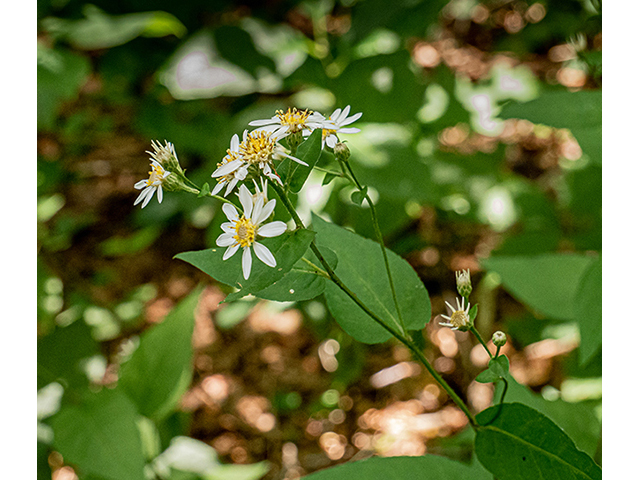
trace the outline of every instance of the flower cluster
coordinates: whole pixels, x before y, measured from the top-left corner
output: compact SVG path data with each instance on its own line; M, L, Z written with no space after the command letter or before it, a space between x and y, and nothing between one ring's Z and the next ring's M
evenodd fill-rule
M267 194L267 179L283 185L276 169L276 162L287 159L308 167L305 162L295 156L296 147L315 130L322 129L322 147L335 148L339 141L338 134L350 134L359 132L359 128L347 127L360 118L362 112L349 116L350 105L343 109L337 108L328 118L318 112L290 108L286 111L279 110L270 118L251 121L248 126L257 127L253 131L245 130L241 138L236 134L232 136L228 150L211 175L217 182L210 193L216 196L221 193L226 197L238 187L237 195L242 206L242 216L231 202L225 203L222 208L229 221L222 224L223 233L215 240L218 246L227 248L223 255L223 260L229 259L242 247L242 269L244 278L249 279L252 262L251 249L260 261L271 267L276 267L277 261L267 247L257 241L258 239L278 236L286 232L286 224L280 221L265 223L275 209L275 199L269 200ZM202 195L205 189L195 189L195 185L187 179L180 165L173 144L152 141L151 166L148 179L137 182L134 188L143 190L133 204L142 203L143 209L156 192L160 204L163 198L163 190L183 190ZM246 184L249 180L253 182L256 193L252 195ZM289 148L282 144L283 139Z
M249 126L258 127L250 132L245 129L241 142L235 134L226 155L211 176L219 181L212 191L215 196L224 189L224 197L229 194L237 184L255 176L263 176L281 184L281 180L276 171L274 162L287 158L300 164L309 166L304 162L293 155L279 142L285 138L290 147L295 147L316 129L322 129L322 145L334 148L338 141L338 134L348 134L360 132L358 128L346 127L360 118L361 112L349 117L350 105L343 110L338 108L326 119L321 113L290 108L286 111L278 110L272 118L250 121Z

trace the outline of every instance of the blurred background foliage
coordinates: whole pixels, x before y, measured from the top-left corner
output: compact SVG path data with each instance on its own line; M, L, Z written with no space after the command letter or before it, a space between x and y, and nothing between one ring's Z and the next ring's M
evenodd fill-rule
M322 298L291 304L249 298L220 305L228 290L172 256L212 246L224 218L217 200L172 193L142 210L133 207L135 182L147 176L149 140L171 140L192 181L204 183L225 153L232 135L243 131L251 120L270 117L276 109L294 106L328 113L346 105L363 114L359 134L346 136L356 173L375 198L387 246L408 260L430 291L435 316L455 294L455 269L470 268L480 309L477 326L487 336L500 327L508 334L513 381L506 401L521 401L541 410L565 429L582 449L599 460L601 385L601 119L602 35L601 8L598 0L529 1L483 0L379 0L231 2L219 0L181 2L38 0L38 65L37 70L38 178L38 479L140 479L295 478L336 463L368 456L435 453L468 462L471 457L471 432L440 390L401 347L391 344L367 346L350 339L329 316ZM468 335L440 328L434 320L420 336L429 358L477 412L491 404L492 387L472 381L487 363ZM296 200L305 222L315 211L373 238L368 211L350 202L350 187L337 178L314 173ZM324 153L317 165L331 169L331 156Z

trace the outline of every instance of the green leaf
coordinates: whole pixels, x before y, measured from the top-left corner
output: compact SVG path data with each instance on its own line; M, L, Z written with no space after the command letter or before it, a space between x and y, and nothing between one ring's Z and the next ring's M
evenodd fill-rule
M304 142L299 145L295 157L307 163L308 167L286 158L280 165L277 170L279 174L285 181L288 185L291 192L298 193L303 186L316 163L320 157L322 150L322 129L316 129Z
M509 371L509 363L508 359L505 355L501 355L496 359L490 359L488 369L482 372L476 377L476 381L483 383L493 383L498 381L502 378L507 378Z
M551 318L559 320L573 320L575 316L574 302L579 283L585 271L593 263L593 258L578 254L557 254L553 253L531 256L497 256L486 259L481 263L487 271L497 272L505 289L517 299L533 309Z
M478 311L478 304L476 304L472 306L469 312L469 316L470 322L473 322L475 319L477 315Z
M324 177L323 179L322 186L329 184L333 179L339 176L340 175L328 172L327 172Z
M114 390L104 389L97 394L88 394L81 404L64 406L58 414L51 418L50 424L54 431L54 447L64 458L66 463L74 465L80 473L80 479L85 475L93 475L106 480L144 480L145 476L143 472L144 462L140 437L136 422L138 415L135 407L126 395L118 389Z
M515 103L506 105L500 115L504 118L517 118L526 119L537 124L542 124L557 128L569 128L585 153L597 164L602 164L602 91L582 90L577 92L563 91L546 91L537 99L523 104Z
M373 457L365 460L350 462L314 473L305 477L307 480L406 480L410 479L422 480L491 480L492 476L477 463L470 466L441 456L433 455L406 457Z
M287 301L300 301L312 299L322 294L325 290L326 278L318 275L311 266L301 259L294 265L293 269L289 272L281 279L274 284L253 294L258 297L269 300L282 302ZM324 247L319 247L320 251L331 267L335 269L338 261L334 251ZM303 256L321 268L320 263L310 249Z
M241 261L242 251L238 252L232 257L223 262L222 258L226 249L220 247L200 251L186 252L179 254L175 257L193 265L222 283L239 288L240 290L229 295L225 301L231 301L262 290L278 281L293 268L294 264L303 256L316 233L305 229L299 229L273 238L267 238L260 241L271 251L277 262L275 269L264 264L252 253L253 258L250 279L245 280L242 273Z
M598 258L587 270L582 278L576 295L575 304L576 309L575 318L579 325L581 341L580 346L580 362L584 365L596 354L602 343L602 259Z
M37 89L37 125L39 130L49 130L53 128L60 108L63 102L75 98L89 76L91 69L90 61L85 57L66 50L59 49L53 50L38 43Z
M139 36L154 37L160 37L168 35L183 36L186 32L185 26L175 17L168 13L160 11L127 14L118 16L112 16L107 14L94 5L85 5L83 12L86 18L78 20L69 20L50 17L41 21L44 29L55 36L66 39L76 48L90 50L114 47L128 42Z
M476 418L480 426L477 430L475 443L476 453L481 463L498 478L518 480L547 480L551 479L566 480L597 480L602 478L602 471L587 454L577 449L573 441L551 420L539 412L519 403L503 404L499 416L490 424L501 406L494 406L478 414Z
M78 320L66 327L56 327L52 333L37 340L37 385L39 389L54 381L58 381L65 386L84 386L89 382L87 377L80 367L80 361L85 358L91 357L99 352L98 345L91 335L91 329L83 320Z
M128 361L121 366L119 377L119 386L133 401L142 415L152 418L161 418L173 408L180 395L184 392L191 378L192 364L192 352L191 341L194 325L194 312L201 290L197 289L175 307L160 324L150 329L142 335L139 346Z
M197 198L202 198L202 197L210 195L211 190L209 185L207 181L201 188L201 189L198 195L197 194Z
M126 237L118 236L111 237L101 243L100 248L102 255L109 257L112 256L124 256L137 254L152 245L162 232L161 226L156 225L150 225L137 231Z
M515 402L522 403L537 410L548 417L564 430L575 442L577 447L591 455L595 453L600 440L601 423L597 416L594 404L586 402L570 403L560 399L550 401L531 391L527 386L519 384L513 377L509 376L507 378L509 385L505 398L505 402ZM496 389L496 401L498 401L501 390Z
M379 244L326 221L314 215L312 220L314 228L317 232L317 243L333 250L339 259L335 272L345 285L355 293L361 301L385 322L391 328L400 333L399 325L384 263ZM423 328L429 320L431 312L430 299L424 285L409 263L393 252L387 249L388 257L400 308L407 330L418 330ZM381 343L390 338L391 334L373 320L350 298L332 282L326 282L325 295L329 309L342 328L355 339L364 343Z

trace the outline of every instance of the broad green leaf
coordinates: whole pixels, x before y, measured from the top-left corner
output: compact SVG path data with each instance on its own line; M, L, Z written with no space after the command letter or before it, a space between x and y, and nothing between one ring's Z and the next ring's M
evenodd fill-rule
M399 324L382 255L379 244L313 215L313 228L317 231L317 243L334 251L339 259L335 272L345 285L355 293L361 301L384 321L386 325L400 333ZM430 319L431 307L428 293L420 279L409 263L387 248L388 257L400 308L407 330L418 330L423 328ZM355 339L364 343L381 343L390 338L391 334L373 320L350 298L332 282L326 282L325 295L329 309L342 328Z
M534 123L546 125L557 128L569 128L583 150L596 164L602 164L602 91L581 90L576 92L562 91L546 91L537 99L523 104L515 103L507 104L501 113L502 118L517 118L526 119Z
M287 301L300 301L312 299L322 294L325 289L326 278L322 277L315 273L314 268L301 259L294 266L285 276L274 284L253 294L258 297L269 300L282 302ZM319 247L322 254L332 268L335 268L337 264L337 258L334 252L327 248L323 247ZM320 263L311 250L308 249L304 257L322 269Z
M502 283L506 290L516 298L534 310L554 319L561 320L573 320L575 315L574 303L580 280L586 270L593 262L593 258L578 254L557 254L553 253L531 256L496 256L488 258L481 263L487 271L494 271L500 275Z
M299 145L295 157L310 165L307 167L287 158L279 165L277 170L279 175L284 179L290 190L294 193L298 193L303 186L316 163L320 157L322 150L322 129L316 129L304 142Z
M90 50L114 47L128 42L139 36L154 37L160 37L173 34L181 38L186 32L186 28L177 18L168 13L160 11L127 14L118 16L112 16L92 5L85 5L83 12L86 18L78 20L69 20L50 17L43 20L42 25L50 34L67 39L75 48Z
M602 470L587 454L577 449L573 441L551 420L539 412L520 403L510 403L492 407L483 411L476 417L480 426L477 430L475 442L476 453L481 463L499 479L526 480L597 480L602 478ZM493 420L500 408L502 408L498 416Z
M78 93L90 74L91 68L90 62L86 57L61 49L50 49L38 43L37 90L37 123L38 129L49 130L53 128L62 102L73 99Z
M37 343L37 384L39 389L54 381L58 381L64 386L85 386L88 382L87 375L81 370L80 361L85 358L91 357L99 352L98 345L91 335L91 329L83 320L78 320L66 327L56 327L53 332L39 339Z
M133 401L142 415L152 418L160 418L171 410L178 398L186 390L185 378L191 380L192 352L191 341L194 325L194 313L201 290L197 289L175 307L159 325L153 327L142 335L139 346L128 361L121 366L119 377L119 386Z
M226 248L217 247L200 251L186 252L179 254L175 257L193 265L222 283L239 288L238 292L231 293L225 301L231 301L262 290L278 281L293 268L294 264L303 256L314 237L315 233L305 229L299 229L276 237L260 240L273 254L277 262L277 266L273 268L263 264L252 251L252 267L249 279L245 280L242 273L241 259L242 253L241 249L233 256L225 261L221 260Z
M579 325L581 341L580 346L580 360L582 364L587 363L599 349L602 343L602 260L600 258L589 267L581 280L576 296L575 303L576 310L575 314L575 318Z
M114 390L103 389L100 393L87 395L80 405L68 405L52 418L50 423L54 431L54 447L64 458L66 463L73 465L79 471L81 479L85 475L93 475L106 480L146 480L143 472L144 462L140 437L136 421L138 417L135 407L129 398L118 389Z
M424 480L491 480L492 476L477 463L470 466L441 456L433 455L402 457L373 457L365 460L350 462L334 467L328 468L304 477L310 480Z
M516 402L524 404L537 410L548 417L573 439L577 447L591 455L595 453L600 440L601 423L596 414L595 404L586 402L570 403L561 399L553 400L547 400L540 395L533 392L526 386L520 384L512 377L508 375L507 380L509 385L504 401L512 403ZM496 389L496 395L495 402L499 401L502 389Z

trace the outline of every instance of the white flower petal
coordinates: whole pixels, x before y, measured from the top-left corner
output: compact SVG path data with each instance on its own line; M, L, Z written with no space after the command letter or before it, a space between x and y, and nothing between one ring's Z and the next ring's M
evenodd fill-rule
M224 196L226 197L232 191L236 184L237 184L238 180L239 179L235 178L234 179L230 181L225 191Z
M225 163L219 167L212 173L212 177L218 177L230 174L242 166L244 162L242 159L236 159L229 162Z
M229 203L225 203L224 205L223 203L222 209L229 221L235 221L239 219L238 214L235 206Z
M251 218L252 223L255 224L260 224L257 220L261 215L262 210L264 203L264 197L260 194L254 201L253 210Z
M306 166L308 167L309 165L303 161L297 158L292 156L285 153L282 154L282 155L304 166Z
M346 118L342 123L341 121L341 125L348 125L358 120L362 116L362 112L355 114L348 118Z
M275 208L276 204L276 200L272 199L263 207L260 215L254 223L256 224L260 224L266 220L272 213Z
M340 134L341 133L350 134L359 133L361 130L358 128L352 127L349 127L345 128L341 128L338 130Z
M234 255L241 245L237 243L228 247L226 250L223 255L223 261L228 259L229 258Z
M251 215L253 207L253 199L251 193L245 185L241 185L239 189L238 195L242 206L243 206L243 211L245 218L251 218Z
M284 233L287 228L285 223L281 221L275 221L264 225L259 228L256 233L262 237L275 237L280 235Z
M134 188L139 189L146 188L144 187L148 186L148 180L141 180L134 185Z
M235 227L236 223L234 222L225 222L221 224L221 228L224 232L229 233L235 232Z
M163 197L163 190L161 185L160 184L157 188L157 194L158 202L161 203L162 203Z
M231 140L230 145L230 150L236 152L238 151L239 147L239 138L237 134L234 134Z
M456 309L447 301L445 301L445 304L451 309L452 313L456 311Z
M251 251L250 247L244 247L242 258L242 265L243 275L245 280L249 278L251 270L252 259L251 255Z
M217 195L222 189L227 182L223 180L217 183L214 188L211 192L211 195Z
M147 192L143 202L141 208L144 208L149 202L153 196L154 192L158 188L154 186L150 186L144 191L142 192Z
M331 148L335 148L336 143L337 145L337 140L338 140L336 135L330 134L332 135L327 136L325 140L326 145L330 147Z
M264 263L268 266L273 267L277 265L276 261L274 257L268 248L258 242L254 242L253 247L257 257Z
M222 247L227 247L232 245L237 242L236 241L231 233L227 232L224 233L217 237L216 241L216 245Z

